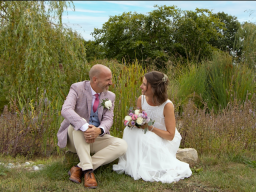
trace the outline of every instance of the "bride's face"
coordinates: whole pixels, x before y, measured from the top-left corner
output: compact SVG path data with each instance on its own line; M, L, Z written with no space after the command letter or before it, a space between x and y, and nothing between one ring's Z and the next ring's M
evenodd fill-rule
M140 87L142 90L142 94L148 96L152 95L153 93L152 89L150 84L148 84L146 79L144 76L143 81Z

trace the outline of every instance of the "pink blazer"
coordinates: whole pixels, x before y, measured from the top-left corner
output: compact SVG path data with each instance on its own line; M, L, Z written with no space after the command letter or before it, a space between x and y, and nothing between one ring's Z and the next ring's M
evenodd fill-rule
M90 116L92 104L92 95L90 85L90 81L82 81L84 82L79 82L72 84L70 90L62 107L61 115L65 118L62 123L57 134L58 142L58 146L63 149L67 144L67 137L68 127L71 123L75 130L77 130L83 126L87 120L88 124ZM113 112L114 108L115 94L109 91L101 94L100 99L101 104L102 100L107 98L112 101L112 106L110 110L100 106L98 110L98 117L100 122L100 126L105 127L105 133L110 134L109 131L113 123L113 117L114 113Z

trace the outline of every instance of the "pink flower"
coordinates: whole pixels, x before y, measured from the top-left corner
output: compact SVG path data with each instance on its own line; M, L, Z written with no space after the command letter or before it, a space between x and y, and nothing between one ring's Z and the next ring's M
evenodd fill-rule
M137 115L133 115L132 118L134 120L136 120L138 116Z
M128 122L129 121L124 121L124 125L126 126Z

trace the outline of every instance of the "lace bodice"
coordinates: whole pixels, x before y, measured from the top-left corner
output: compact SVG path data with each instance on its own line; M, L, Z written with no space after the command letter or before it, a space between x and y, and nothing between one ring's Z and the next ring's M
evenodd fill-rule
M166 130L165 122L165 118L163 114L164 108L167 103L172 103L169 99L165 102L159 106L152 106L148 104L144 95L142 95L141 99L142 109L145 110L145 111L151 119L155 120L154 126L160 129L165 130Z

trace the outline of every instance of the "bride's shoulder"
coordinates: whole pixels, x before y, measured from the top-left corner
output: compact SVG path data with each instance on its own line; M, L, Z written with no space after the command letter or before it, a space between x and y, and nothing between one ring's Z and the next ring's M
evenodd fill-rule
M140 95L137 100L137 107L141 108L141 102L143 95Z
M163 108L164 112L165 113L169 111L173 111L174 113L174 105L173 104L170 100L167 102L166 103L164 106L164 110Z
M140 95L137 100L138 101L142 102L141 101L141 100L143 96L144 95Z
M174 107L174 105L172 101L168 99L167 100L164 104L164 106L169 106L172 107L170 106Z

